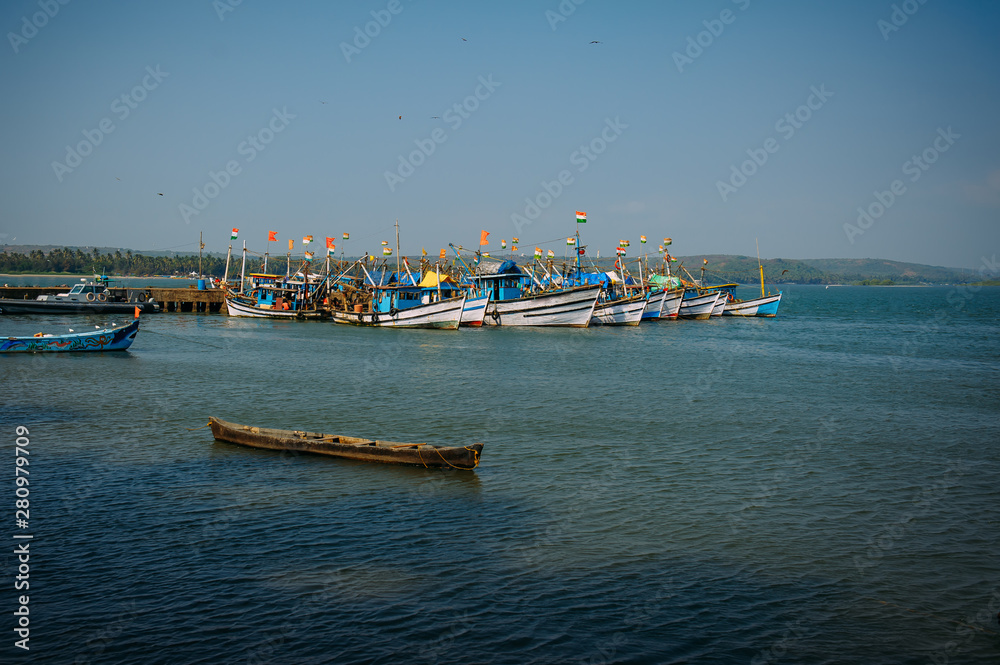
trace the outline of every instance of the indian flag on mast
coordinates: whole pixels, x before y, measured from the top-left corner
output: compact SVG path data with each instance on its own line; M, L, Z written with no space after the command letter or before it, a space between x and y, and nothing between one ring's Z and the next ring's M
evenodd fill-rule
M587 219L587 213L580 211L576 211L576 219L577 223L586 223Z
M233 228L232 231L231 235L231 239L233 240L237 239L239 229L237 228Z

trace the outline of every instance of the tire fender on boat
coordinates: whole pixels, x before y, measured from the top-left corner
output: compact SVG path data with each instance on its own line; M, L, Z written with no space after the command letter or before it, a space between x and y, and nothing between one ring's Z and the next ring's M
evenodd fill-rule
M490 315L494 322L499 323L500 321L500 314L496 307Z
M398 313L398 309L394 307L390 308L389 313L392 318L396 317Z

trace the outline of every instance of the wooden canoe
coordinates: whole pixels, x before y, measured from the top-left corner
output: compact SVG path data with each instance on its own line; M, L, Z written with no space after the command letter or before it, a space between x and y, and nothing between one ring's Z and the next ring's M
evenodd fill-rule
M216 440L257 448L321 454L363 461L471 470L478 466L483 444L479 443L463 446L448 447L419 443L405 443L291 430L272 429L232 423L211 416L209 424Z

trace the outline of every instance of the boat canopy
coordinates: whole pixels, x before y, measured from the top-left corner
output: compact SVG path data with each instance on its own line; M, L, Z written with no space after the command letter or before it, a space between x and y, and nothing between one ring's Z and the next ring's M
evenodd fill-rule
M653 274L648 278L648 282L658 288L671 289L680 288L680 281L677 277L672 275L668 276L658 275Z
M436 272L428 271L418 286L425 288L433 288L438 286L438 278ZM452 279L446 275L443 275L440 280L441 284L452 284L454 283Z

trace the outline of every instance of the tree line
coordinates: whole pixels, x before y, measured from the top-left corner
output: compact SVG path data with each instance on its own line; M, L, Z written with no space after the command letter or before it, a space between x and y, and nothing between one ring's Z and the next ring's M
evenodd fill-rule
M102 254L96 249L88 253L80 249L58 248L45 253L38 249L33 250L26 254L11 252L0 252L0 273L13 274L23 273L32 274L60 273L77 274L110 274L127 276L178 275L188 275L199 271L199 255L151 256L118 250L113 253ZM224 277L226 258L207 255L201 258L202 273L207 277ZM263 259L247 257L247 272L260 270L263 266ZM230 265L230 274L239 270L240 260L234 257ZM276 261L272 258L269 265L273 270ZM285 263L282 259L279 263L283 269Z

